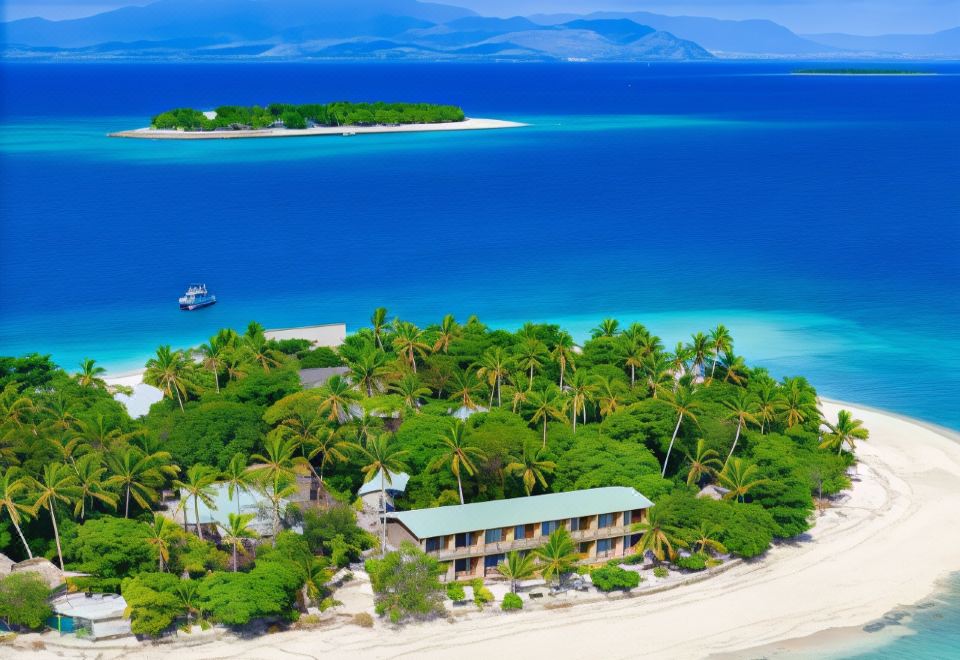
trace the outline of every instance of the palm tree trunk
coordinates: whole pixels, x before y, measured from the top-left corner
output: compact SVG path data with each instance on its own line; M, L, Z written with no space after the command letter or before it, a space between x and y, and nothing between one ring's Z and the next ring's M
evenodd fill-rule
M174 384L174 389L177 395L177 399L182 413L185 412L183 402L180 394L179 387L178 388L176 384Z
M219 382L219 376L217 371L214 367L214 369L212 369L215 379L216 392L219 394L220 393Z
M194 502L196 530L199 538L203 540L202 530L199 518L198 495L194 495Z
M130 495L130 484L128 483L126 488L125 505L125 513L124 518L128 518L129 511Z
M529 388L532 389L532 384L534 369L533 365L531 364L529 371Z
M734 441L730 451L724 463L724 469L732 456L738 441L741 432L742 424L742 419L739 419L736 433Z
M559 386L561 390L563 390L563 386L565 367L565 362L561 361L560 366L560 373Z
M381 464L381 503L382 507L381 522L381 557L385 556L386 552L386 509L385 486L385 469Z
M633 389L635 385L635 365L631 365L631 389Z
M457 474L458 488L461 505L465 504L462 487L462 483L460 473Z
M496 381L498 407L502 407L501 390L501 379L498 374Z
M64 571L64 565L61 544L55 512L55 503L52 497L49 501L49 509L53 526L61 571Z
M543 428L543 437L542 448L545 448L547 439L547 421L546 417L544 417Z
M683 418L683 414L681 413L678 418L678 422L677 423L664 461L662 473L661 477L665 477L665 474L671 452Z
M233 545L233 572L237 572L238 568L237 563L237 548L236 541Z
M577 414L576 405L572 406L573 410L572 419L572 425L573 433L576 434L577 420Z
M18 534L27 552L29 560L33 558L32 551L26 540L18 523L13 519L13 523Z

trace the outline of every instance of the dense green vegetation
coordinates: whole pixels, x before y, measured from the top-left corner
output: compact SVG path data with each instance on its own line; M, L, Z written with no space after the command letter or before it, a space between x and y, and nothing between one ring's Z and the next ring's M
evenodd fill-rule
M210 119L201 111L190 108L179 108L167 111L152 118L151 126L157 129L179 129L193 131L208 131L220 129L259 129L277 126L293 129L303 129L310 125L325 126L360 126L455 122L463 121L465 116L461 108L455 106L420 103L364 103L337 102L326 104L301 104L297 105L276 103L265 106L220 106L215 109L215 117Z
M10 574L0 578L0 617L9 626L23 627L29 629L39 629L52 612L47 601L50 590L43 578L32 572L19 572Z
M656 502L647 520L636 525L641 549L663 563L698 571L726 553L749 558L763 553L774 539L798 536L812 525L815 495L831 495L846 487L856 441L868 437L861 423L844 410L835 421L821 419L814 388L800 376L777 380L737 356L730 335L722 325L670 350L644 327L605 319L580 347L557 325L528 324L514 332L490 329L473 316L461 325L452 316L422 328L376 309L369 326L349 336L339 349L312 349L303 341L268 341L256 322L241 333L224 329L192 352L160 347L146 365L145 380L165 393L144 418L131 419L103 380L103 370L88 359L71 375L40 354L0 359L0 550L15 560L44 555L66 568L91 574L76 586L90 590L122 591L130 605L135 631L151 635L192 622L242 625L256 617L291 620L310 603L324 603L329 575L377 546L377 538L358 528L352 507L357 488L381 469L411 474L400 508L426 507L612 485L633 486ZM437 562L414 549L405 548L367 563L377 595L378 611L396 621L433 615L444 601ZM272 511L273 538L258 544L248 515L234 515L212 538L195 524L197 502L210 502L211 487L217 482L262 493ZM557 583L580 559L569 535L561 529L544 546L525 556L510 554L499 571L513 586L535 574ZM340 505L323 511L282 506L298 475L313 475ZM304 366L344 365L349 371L313 389L302 391L297 370ZM160 514L162 490L180 489L183 526ZM632 578L608 569L598 579L616 589ZM721 499L697 496L709 484ZM464 422L450 413L461 408L471 414ZM284 530L302 522L303 536Z

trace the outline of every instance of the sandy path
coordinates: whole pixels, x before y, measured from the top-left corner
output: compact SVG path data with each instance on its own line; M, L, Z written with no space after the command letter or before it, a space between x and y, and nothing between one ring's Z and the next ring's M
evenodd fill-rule
M290 632L244 642L228 641L173 652L179 660L195 658L269 658L292 657L337 658L449 658L453 648L457 657L633 658L637 657L694 658L800 637L828 628L862 625L898 605L914 603L931 593L938 578L960 566L960 444L931 428L877 411L855 408L854 412L871 430L871 440L860 444L860 479L846 504L821 516L808 541L778 546L759 561L738 566L706 582L640 598L547 611L476 617L452 625L444 621L408 626L396 632L382 627L372 631L350 626L315 632ZM147 648L128 655L141 659L167 657L172 652ZM827 401L823 408L828 418L835 418L838 405Z

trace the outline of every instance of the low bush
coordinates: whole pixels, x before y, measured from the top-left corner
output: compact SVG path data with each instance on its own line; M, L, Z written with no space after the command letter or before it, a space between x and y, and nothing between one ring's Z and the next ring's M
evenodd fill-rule
M484 605L488 604L494 601L494 596L490 590L483 586L478 587L474 586L474 601L478 608L482 609Z
M367 612L362 612L354 615L353 619L353 623L361 627L368 628L372 628L374 624L374 620L371 614Z
M700 571L705 569L707 565L707 558L700 554L694 554L686 557L679 557L675 560L674 564L679 568L692 571Z
M515 593L506 593L501 604L501 609L505 611L510 611L521 610L523 607L522 599Z
M645 557L643 553L638 553L623 558L615 561L619 564L636 565L641 564L645 562Z
M653 569L653 573L655 577L660 578L664 578L668 577L669 573L668 569L663 566L658 566Z
M617 566L606 566L592 571L590 575L593 583L600 591L607 592L618 590L626 590L634 588L639 585L641 579L639 574L633 571L626 570Z
M453 582L455 583L449 583L446 588L447 597L454 602L461 602L465 600L466 596L463 584Z

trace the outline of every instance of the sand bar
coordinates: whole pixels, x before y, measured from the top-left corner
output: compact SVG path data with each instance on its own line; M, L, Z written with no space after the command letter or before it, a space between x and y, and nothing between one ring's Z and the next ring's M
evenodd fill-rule
M335 127L319 126L302 129L275 128L250 130L193 131L163 130L144 128L110 133L108 137L147 139L206 140L213 139L298 137L321 136L335 136L371 134L452 131L501 129L523 127L527 124L503 120L483 118L468 118L463 121L457 122L371 126L349 126Z
M866 624L897 606L918 602L935 589L937 579L960 568L960 444L953 433L879 411L842 404L866 422L872 437L859 445L859 476L847 502L822 514L807 540L776 546L764 558L739 565L707 581L642 597L512 614L473 614L454 624L439 621L393 630L379 623L372 631L351 625L310 631L293 631L245 640L230 637L192 648L79 649L74 657L153 659L177 654L178 660L206 658L449 658L452 652L461 658L521 657L526 658L700 658L718 654L734 657L757 657L744 649L803 637L819 631ZM822 405L827 418L834 418L841 404L827 401ZM35 659L56 652L52 650L28 653Z

